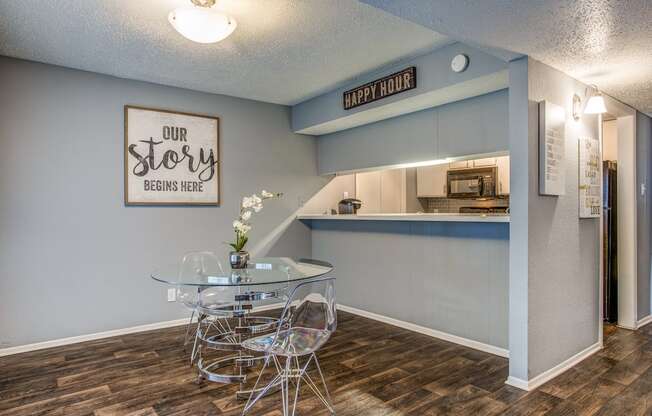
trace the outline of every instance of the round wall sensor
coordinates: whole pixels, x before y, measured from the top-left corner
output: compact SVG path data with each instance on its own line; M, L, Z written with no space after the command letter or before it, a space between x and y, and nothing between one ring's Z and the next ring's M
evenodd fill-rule
M451 68L454 72L458 73L462 72L466 70L469 64L469 57L463 54L458 54L452 59L451 64Z

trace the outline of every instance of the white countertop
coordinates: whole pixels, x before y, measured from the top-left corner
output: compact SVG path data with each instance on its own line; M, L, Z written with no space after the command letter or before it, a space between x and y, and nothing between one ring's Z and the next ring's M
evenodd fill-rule
M502 214L470 214L448 213L434 213L412 214L397 213L395 214L366 214L344 215L326 215L322 214L302 215L298 215L296 219L307 220L351 220L374 221L420 221L443 222L475 222L479 223L492 222L508 223L511 216Z

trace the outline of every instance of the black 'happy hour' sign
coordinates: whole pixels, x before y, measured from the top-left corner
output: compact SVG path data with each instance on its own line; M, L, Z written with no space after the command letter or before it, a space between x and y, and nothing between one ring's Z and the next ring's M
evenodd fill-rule
M400 71L346 91L343 94L343 105L345 111L366 104L403 92L416 88L416 67L412 66Z
M125 205L220 205L219 135L219 118L215 117L130 106L125 106Z

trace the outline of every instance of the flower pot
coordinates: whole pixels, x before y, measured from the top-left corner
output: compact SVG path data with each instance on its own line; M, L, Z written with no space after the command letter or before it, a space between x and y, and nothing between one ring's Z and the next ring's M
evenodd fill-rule
M232 269L243 269L247 267L247 263L249 259L249 252L242 250L244 251L231 251L229 255L229 259Z

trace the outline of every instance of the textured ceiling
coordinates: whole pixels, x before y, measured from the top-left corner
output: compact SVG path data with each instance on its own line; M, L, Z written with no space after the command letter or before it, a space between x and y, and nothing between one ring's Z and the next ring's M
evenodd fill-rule
M652 113L652 0L530 0L361 0L364 2L457 39L528 55L587 83L594 83L608 94L648 114ZM502 56L508 59L515 55L505 51Z
M419 54L451 41L428 29L354 0L218 0L217 7L235 17L239 25L232 36L217 44L205 45L193 43L180 36L167 22L167 13L176 7L190 5L190 0L0 0L0 54L133 79L283 104L293 104L333 88L362 73L396 60Z

